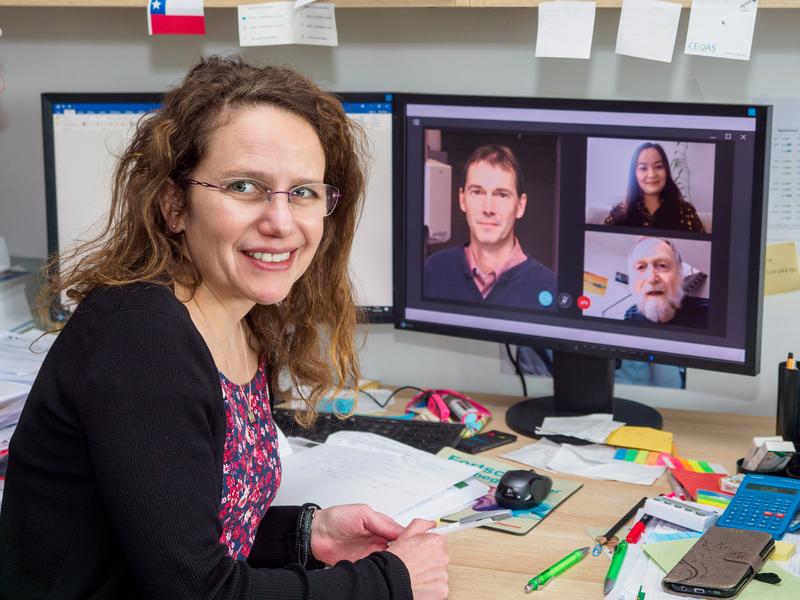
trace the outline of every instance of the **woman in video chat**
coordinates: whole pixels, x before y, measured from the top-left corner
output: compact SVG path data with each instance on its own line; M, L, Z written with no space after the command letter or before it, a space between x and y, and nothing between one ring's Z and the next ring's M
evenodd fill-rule
M692 231L704 233L705 229L694 206L683 198L682 194L672 177L668 157L660 144L647 142L642 144L634 151L631 161L626 196L624 201L614 206L605 220L605 224L659 229Z
M313 390L306 402L309 419L326 390L355 382L360 374L352 336L357 317L348 272L349 254L364 195L363 134L346 116L338 99L288 68L252 66L235 57L201 59L179 86L166 94L161 108L143 117L117 167L107 227L101 237L63 258L43 294L51 302L65 293L76 305L45 359L13 435L0 521L0 598L93 598L313 600L442 600L448 595L446 536L425 533L436 523L416 519L407 528L364 505L271 507L282 477L278 435L271 411L271 392L280 377Z

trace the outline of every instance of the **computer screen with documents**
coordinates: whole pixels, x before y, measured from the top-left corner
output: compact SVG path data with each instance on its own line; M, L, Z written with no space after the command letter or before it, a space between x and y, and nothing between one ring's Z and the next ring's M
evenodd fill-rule
M117 157L124 149L138 120L149 111L158 110L161 95L157 93L50 93L42 95L42 103L48 238L48 253L61 251L82 240L88 240L98 233L109 207L113 173ZM392 95L380 93L348 93L338 94L348 115L364 128L368 143L367 188L364 208L355 237L351 259L351 275L354 282L357 302L371 321L392 321Z

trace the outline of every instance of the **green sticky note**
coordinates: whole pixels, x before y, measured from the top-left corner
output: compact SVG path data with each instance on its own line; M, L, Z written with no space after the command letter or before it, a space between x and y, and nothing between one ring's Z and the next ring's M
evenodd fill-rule
M703 471L707 473L713 473L714 471L708 463L704 461L698 461L699 464Z
M743 590L736 600L796 600L797 592L800 587L800 579L782 568L773 561L767 561L761 571L776 573L781 579L781 583L776 585L768 584L752 580ZM698 538L680 540L646 544L643 548L646 554L666 573L672 569L696 542Z

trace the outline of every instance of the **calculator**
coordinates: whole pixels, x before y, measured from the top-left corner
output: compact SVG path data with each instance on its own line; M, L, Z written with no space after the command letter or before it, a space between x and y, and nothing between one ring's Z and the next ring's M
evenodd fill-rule
M781 539L788 530L800 504L800 480L764 475L746 475L740 485L736 494L718 521L716 526L763 531L769 533L776 539Z

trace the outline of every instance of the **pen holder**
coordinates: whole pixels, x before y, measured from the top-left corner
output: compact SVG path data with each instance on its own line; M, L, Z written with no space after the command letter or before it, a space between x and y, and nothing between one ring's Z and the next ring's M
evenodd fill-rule
M786 361L779 364L778 378L777 423L776 434L782 436L784 440L793 442L797 448L800 443L800 370L786 368Z

